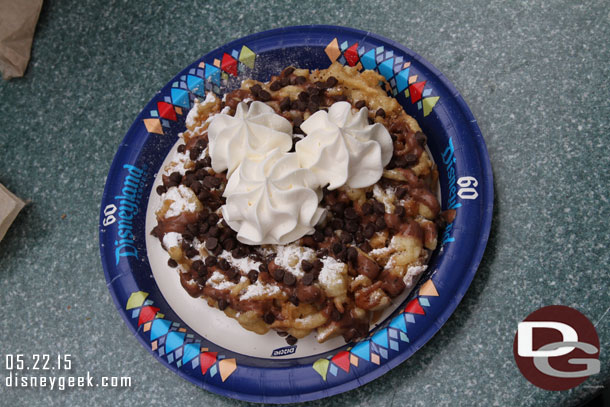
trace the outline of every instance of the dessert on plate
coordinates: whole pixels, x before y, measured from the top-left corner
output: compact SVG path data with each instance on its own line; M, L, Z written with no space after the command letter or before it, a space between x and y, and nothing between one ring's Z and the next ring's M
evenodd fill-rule
M438 172L426 149L426 138L416 121L405 113L399 103L384 91L384 78L373 71L362 71L335 63L327 69L311 71L289 67L266 83L248 79L221 99L210 92L190 110L178 149L170 164L162 169L162 183L155 191L161 195L161 205L156 212L157 224L153 232L169 255L168 265L178 270L182 286L192 297L201 297L249 330L262 335L273 329L291 344L315 331L319 343L340 335L348 342L368 336L370 325L404 292L413 288L437 244L437 233L442 221L437 196Z

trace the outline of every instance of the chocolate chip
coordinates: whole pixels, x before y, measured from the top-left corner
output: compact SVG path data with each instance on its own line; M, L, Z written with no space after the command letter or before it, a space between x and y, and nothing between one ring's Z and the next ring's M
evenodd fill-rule
M201 223L199 227L199 231L198 235L202 235L206 234L209 228L209 225L206 223Z
M206 148L208 144L208 140L204 138L199 138L196 143L196 147L201 150L205 149Z
M328 256L329 250L326 248L325 248L318 250L316 253L316 257L321 259Z
M205 156L201 161L204 166L208 168L211 167L211 157L209 156Z
M404 207L399 205L398 204L395 208L395 209L394 213L400 217L402 217L405 215L406 211Z
M310 95L307 91L303 91L298 94L298 100L305 102L309 101Z
M313 264L314 271L318 271L322 270L323 266L323 262L321 260L317 259L316 259Z
M182 175L178 172L174 172L170 174L169 179L175 183L180 183L182 179Z
M226 276L231 280L235 278L237 274L239 274L237 270L233 268L228 268L230 269L226 270Z
M232 250L231 253L231 254L234 258L238 259L246 257L246 254L244 249L242 246L238 246Z
M258 99L262 101L262 102L266 102L272 99L270 93L265 90L261 90L258 94Z
M282 86L280 81L276 80L270 84L270 90L272 91L276 91L280 90Z
M343 246L339 243L335 243L332 245L332 249L333 253L337 254L340 253L343 248Z
M345 244L349 243L353 240L353 236L350 233L343 231L340 236L340 241Z
M295 277L292 273L288 272L286 272L285 274L284 272L283 283L289 286L293 286L296 282L296 278Z
M347 250L347 258L350 263L355 266L357 265L358 253L357 249L353 247L349 247Z
M223 224L223 227L220 234L219 241L222 242L232 237L233 233L233 231L225 226ZM224 223L224 218L223 221Z
M174 268L175 268L179 265L178 264L174 259L170 258L167 263L169 267Z
M212 226L217 224L220 218L219 218L218 214L214 213L212 213L208 216L207 221L207 223Z
M411 166L415 165L418 161L418 156L415 154L409 153L404 156L405 162L405 166Z
M407 166L407 162L404 156L398 156L394 161L395 168L396 167L403 168Z
M221 179L213 176L209 176L205 178L204 179L204 185L208 184L212 187L210 188L218 188L222 183Z
M365 241L364 243L359 246L361 250L363 250L365 252L369 252L373 249L372 248L370 244L370 243Z
M331 77L327 78L325 85L327 88L331 88L338 84L338 80L333 76L329 76Z
M277 281L283 281L284 276L285 272L284 269L280 268L281 267L276 267L271 273L272 277Z
M335 321L336 322L340 321L342 318L342 314L335 308L333 308L333 309L330 316L331 320Z
M325 237L332 237L334 235L334 231L332 227L328 226L327 225L324 229L324 233L323 231Z
M358 222L354 220L347 220L345 224L345 229L347 232L354 233L358 230L359 226Z
M304 272L308 272L308 271L312 270L313 266L314 265L310 262L306 260L302 260L301 263L301 267Z
M359 244L363 242L364 242L365 238L364 237L362 231L361 232L360 230L355 233L354 238L355 242Z
M319 109L319 105L312 101L311 100L307 106L307 109L312 113L314 113L318 111Z
M310 286L313 282L315 277L314 273L310 272L311 273L306 273L301 280L302 284L306 286Z
M167 191L167 188L163 185L158 185L156 189L156 193L159 195L161 195Z
M197 196L198 198L201 202L205 201L211 196L210 192L204 189L202 189Z
M368 124L371 125L375 123L373 119L369 117L368 120Z
M222 258L218 261L218 265L222 271L227 271L230 269L230 265L226 259Z
M209 250L213 250L217 247L218 243L218 239L214 237L210 237L206 240L205 247Z
M183 240L190 241L192 241L194 238L193 234L187 231L186 231L181 235L183 239Z
M190 258L197 256L199 253L197 249L191 247L186 250L186 255L189 259Z
M294 72L295 68L291 66L287 67L282 71L280 75L283 77L286 77L290 75Z
M306 103L299 100L295 101L294 100L291 104L291 108L294 110L297 110L303 112L306 110L307 106L307 104Z
M341 94L342 95L335 95L334 94L333 99L335 102L346 101L347 101L347 97L346 96Z
M211 252L216 256L220 255L223 251L223 248L219 245Z
M259 266L259 271L262 272L267 272L268 270L268 268L266 264L262 263Z
M373 202L373 206L374 210L377 214L381 215L385 214L385 205L382 203L376 200L374 201Z
M353 207L349 207L345 209L344 213L344 217L347 219L352 219L350 220L358 219L359 216L358 215L356 211Z
M371 203L367 202L366 202L362 205L361 209L363 213L364 216L369 215L373 213L373 206Z
M203 261L199 260L195 260L191 265L191 266L194 270L198 271L205 268Z
M218 261L216 256L207 256L205 260L205 265L208 267L212 267L216 265Z
M386 227L386 223L383 217L379 217L375 222L375 226L376 224L377 231L381 231L385 229Z
M247 275L249 279L252 284L256 283L257 279L258 279L258 275L259 273L255 270L250 270Z
M281 87L283 87L288 86L291 82L291 78L286 77L282 77L279 81Z
M307 79L303 76L297 76L295 79L295 84L297 85L301 85L307 82Z
M363 233L364 237L368 239L370 239L375 234L376 228L374 224L372 223L368 223L364 228Z
M279 107L281 111L285 111L290 110L291 105L291 101L289 97L288 96L284 98L283 98L279 105Z
M425 144L427 140L426 136L420 131L419 131L415 133L415 139L421 146L425 145Z
M197 235L199 230L199 229L198 225L194 223L191 223L186 226L187 231L192 235Z
M342 217L345 209L345 204L341 202L339 202L332 205L331 210L334 214L340 217Z
M250 92L256 97L258 94L262 89L261 85L259 84L255 84L250 88Z
M287 338L286 336L286 342L291 346L296 344L298 340L298 339L291 335L290 334Z
M300 302L297 296L295 295L293 295L289 297L289 300L293 305L298 306Z
M274 320L275 322L275 317L272 312L267 312L263 317L264 322L268 324L273 324Z
M178 152L180 153L184 153L186 150L186 145L184 144L180 144L177 149Z
M335 230L339 230L343 228L344 226L344 222L340 219L333 219L331 222L331 227Z
M198 195L201 191L202 187L201 183L194 181L190 186L190 187L195 194Z
M228 306L229 305L227 301L226 300L221 298L217 302L218 308L221 310L225 310Z
M366 106L366 102L364 100L360 100L355 103L355 107L358 109L360 109Z
M376 112L375 114L376 118L378 116L384 118L386 117L386 113L384 109L383 108L379 108Z
M401 186L402 187L398 187L396 191L396 195L398 199L402 199L406 196L407 192L408 192L406 188Z
M220 232L219 228L216 226L211 226L207 232L209 236L214 237L218 237Z
M231 238L224 240L222 243L223 248L228 251L231 251L235 249L237 245L237 241L235 239Z
M324 241L324 234L318 230L317 230L313 233L313 237L314 241L315 241L319 243Z
M192 161L196 161L197 159L200 155L202 151L200 149L193 147L189 152L189 157L191 160Z
M312 102L318 105L321 105L324 100L324 96L320 94L315 94L317 95L312 95L310 98L310 102Z

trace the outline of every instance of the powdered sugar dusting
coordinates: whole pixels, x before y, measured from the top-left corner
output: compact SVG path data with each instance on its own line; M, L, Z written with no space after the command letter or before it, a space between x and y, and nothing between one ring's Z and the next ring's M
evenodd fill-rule
M225 250L218 256L227 260L230 264L232 266L246 273L247 273L251 270L258 270L261 263L252 259L247 256L243 258L236 258L228 251Z
M412 288L412 287L415 283L420 275L426 270L428 266L426 265L421 265L419 266L411 266L408 268L403 280L406 286L406 288Z
M263 297L265 298L279 293L280 289L278 286L266 284L262 284L259 280L255 283L248 286L245 293L240 296L240 300L245 300L253 298L259 298Z
M385 190L379 187L376 183L373 188L373 194L376 200L383 203L385 207L385 213L393 213L394 209L395 193L395 188L391 187Z
M195 212L197 208L194 193L187 187L181 184L177 187L172 187L167 190L161 198L162 201L171 200L172 202L169 208L165 214L165 218L177 216L184 212Z
M206 284L218 290L229 289L233 288L236 284L232 282L227 280L225 275L215 270L211 277L207 280Z
M167 232L163 237L163 246L167 249L180 246L180 245L182 241L182 236L180 233L174 232Z
M280 245L274 246L277 255L275 259L276 264L293 275L298 278L302 277L304 273L301 268L301 261L306 260L310 261L316 258L315 251L311 248L299 246L294 244L290 244L284 246Z
M344 263L338 261L331 257L327 256L322 259L323 267L318 277L319 282L325 287L329 287L343 281L343 276L346 272L346 268Z

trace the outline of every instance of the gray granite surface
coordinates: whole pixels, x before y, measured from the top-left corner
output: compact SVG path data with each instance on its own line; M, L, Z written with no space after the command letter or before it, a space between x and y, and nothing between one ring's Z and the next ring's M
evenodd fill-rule
M429 60L455 84L476 116L487 144L495 176L495 209L490 242L478 272L461 305L437 335L411 358L381 378L352 391L310 404L319 406L428 405L573 406L591 398L610 378L609 218L610 150L609 56L610 20L607 1L384 1L353 2L303 1L156 2L152 1L46 1L38 25L30 64L24 78L0 83L0 182L29 202L0 245L0 353L72 353L74 374L129 375L133 382L131 388L82 390L8 389L4 386L5 369L0 366L0 406L96 405L130 405L230 406L247 404L200 390L163 367L137 342L115 309L103 276L97 238L98 213L106 175L120 141L143 106L156 91L184 67L216 46L251 33L281 26L318 23L344 25L375 32L406 45ZM568 392L548 392L534 387L522 377L513 360L512 345L517 323L538 307L559 303L579 309L595 324L602 344L601 372Z

